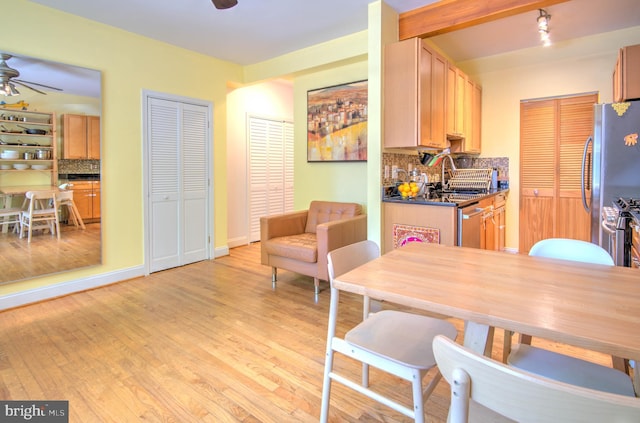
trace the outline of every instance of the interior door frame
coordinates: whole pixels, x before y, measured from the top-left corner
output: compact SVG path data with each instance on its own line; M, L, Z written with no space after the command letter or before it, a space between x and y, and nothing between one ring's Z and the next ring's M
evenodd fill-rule
M158 99L206 107L208 111L207 150L207 158L206 162L208 183L207 196L207 228L208 244L206 260L214 257L214 234L215 222L213 170L214 157L213 140L213 102L148 90L142 90L142 111L143 165L143 193L144 200L143 204L144 254L144 274L149 276L151 267L151 236L150 218L151 212L150 205L149 156L150 149L148 112L150 98Z

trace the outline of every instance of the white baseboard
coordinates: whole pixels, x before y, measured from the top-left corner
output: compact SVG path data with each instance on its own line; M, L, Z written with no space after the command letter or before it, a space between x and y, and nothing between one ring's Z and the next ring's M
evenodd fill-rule
M248 237L244 236L243 236L227 240L227 244L229 248L236 248L234 247L244 246L249 244L248 239Z
M229 247L227 246L223 246L225 247L219 247L214 249L214 258L216 258L229 255Z
M129 279L144 276L144 265L112 272L64 282L7 295L0 297L0 311L50 299L107 285Z

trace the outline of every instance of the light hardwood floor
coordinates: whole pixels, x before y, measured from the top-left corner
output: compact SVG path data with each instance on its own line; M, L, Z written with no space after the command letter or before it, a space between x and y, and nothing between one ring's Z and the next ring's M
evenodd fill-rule
M329 299L328 285L323 283L318 303L313 302L313 279L280 270L277 290L271 288L270 268L259 264L259 243L232 249L229 256L152 274L148 276L0 313L0 398L7 400L69 400L70 422L318 422L319 415ZM407 418L334 382L331 401L330 420L334 422L406 422ZM449 400L449 386L442 380L426 405L428 422L445 422ZM341 310L338 330L341 334L361 318L361 299L347 294L341 296ZM372 369L372 384L400 398L410 398L410 387L398 379ZM361 366L342 357L336 364L358 380ZM502 331L498 331L493 357L501 357ZM591 353L595 361L607 363L608 357ZM452 320L461 331L463 322ZM580 356L581 351L569 350Z
M101 260L101 236L100 223L88 223L85 230L78 229L71 225L60 224L61 235L60 240L48 233L41 233L44 231L34 231L31 243L28 243L26 234L21 240L14 232L0 233L0 283L5 283L99 264Z

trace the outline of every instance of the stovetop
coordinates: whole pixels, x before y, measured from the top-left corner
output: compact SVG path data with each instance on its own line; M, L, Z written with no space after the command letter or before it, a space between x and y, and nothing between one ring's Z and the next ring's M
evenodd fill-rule
M640 220L640 198L635 198L621 197L616 200L613 203L614 208L620 212L621 214L625 214L629 215L637 220Z

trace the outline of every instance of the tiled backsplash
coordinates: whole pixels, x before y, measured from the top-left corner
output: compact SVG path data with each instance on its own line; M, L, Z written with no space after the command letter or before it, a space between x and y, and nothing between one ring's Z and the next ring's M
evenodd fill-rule
M429 181L437 180L441 174L442 169L441 164L431 167L424 166L420 162L420 154L383 153L382 158L382 178L381 185L391 185L395 182L392 178L392 167L395 166L408 172L412 169L417 167L421 173L429 175ZM456 167L460 169L473 168L485 169L488 168L494 168L498 170L498 180L508 180L509 176L509 161L508 157L487 158L482 158L462 156L458 157L452 156ZM389 167L388 178L385 178L385 166ZM401 173L400 178L405 177ZM430 176L434 175L436 179Z
M58 174L100 174L100 160L80 160L62 159L58 161Z

